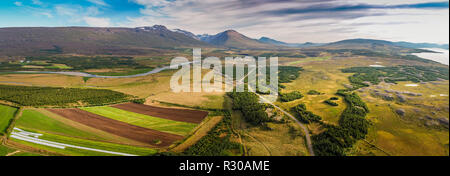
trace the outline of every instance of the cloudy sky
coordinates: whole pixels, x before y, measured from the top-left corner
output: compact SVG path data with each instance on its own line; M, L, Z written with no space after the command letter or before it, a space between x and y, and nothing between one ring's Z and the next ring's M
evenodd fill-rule
M198 34L208 33L213 34L229 29L234 29L250 37L257 38L264 36L288 42L328 42L352 38L367 38L397 41L449 43L449 1L431 0L0 0L0 27L47 26L84 26L107 27L126 27L149 26L160 24L172 29L179 28Z

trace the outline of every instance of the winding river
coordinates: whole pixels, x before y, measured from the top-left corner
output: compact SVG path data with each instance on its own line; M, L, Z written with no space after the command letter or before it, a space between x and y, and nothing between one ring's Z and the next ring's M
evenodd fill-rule
M156 68L148 72L134 75L118 76L108 76L98 75L82 72L66 72L60 71L62 72L43 71L15 71L18 73L33 73L42 74L40 73L49 74L58 74L74 76L88 77L95 78L131 78L136 77L145 76L161 72L162 71L169 69L171 69L170 66L163 66L165 67ZM174 65L171 67L176 67L193 63L197 63L195 62L186 62L180 64Z

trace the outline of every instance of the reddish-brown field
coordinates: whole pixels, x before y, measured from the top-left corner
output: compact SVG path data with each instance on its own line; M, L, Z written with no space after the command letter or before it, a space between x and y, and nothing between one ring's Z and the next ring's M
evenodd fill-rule
M181 109L167 108L145 105L141 104L129 103L123 103L125 104L114 105L111 107L122 109L128 111L147 115L155 117L163 118L172 120L179 121L194 123L200 123L208 114L208 112L195 110Z
M50 111L71 120L112 134L113 134L130 139L162 147L166 147L170 145L175 141L183 139L183 136L176 135L145 128L129 124L111 119L78 109L70 108L72 109L47 109ZM159 143L155 144L155 141L159 140Z

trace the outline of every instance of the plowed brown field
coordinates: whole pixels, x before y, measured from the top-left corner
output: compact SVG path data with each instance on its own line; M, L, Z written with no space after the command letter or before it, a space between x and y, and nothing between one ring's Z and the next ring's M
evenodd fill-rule
M145 105L141 104L129 103L123 103L125 104L114 105L111 107L122 109L128 111L147 115L155 117L163 118L172 120L179 121L194 123L200 123L208 114L208 112L195 110L181 109L167 108Z
M176 135L145 128L110 119L102 116L78 109L70 108L72 109L47 109L54 113L76 122L116 135L157 146L164 147L171 145L175 141L183 139L183 136ZM158 140L162 142L156 144L154 142Z

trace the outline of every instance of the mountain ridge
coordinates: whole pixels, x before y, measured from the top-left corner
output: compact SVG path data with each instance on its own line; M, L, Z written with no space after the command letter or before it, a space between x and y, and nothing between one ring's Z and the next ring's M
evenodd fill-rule
M27 55L43 53L50 51L50 54L61 54L65 53L86 54L144 54L147 52L155 52L152 48L194 47L210 47L210 45L201 41L186 36L186 35L174 32L161 25L150 26L131 28L116 27L112 28L88 27L28 27L0 28L0 55Z
M402 51L407 52L419 51L418 48L439 48L448 49L448 44L419 43L403 42L393 42L385 40L363 39L350 39L327 43L289 43L276 40L266 37L255 39L246 36L234 30L228 30L212 35L207 34L197 35L191 32L180 29L175 29L171 30L162 25L155 25L132 28L118 27L37 27L14 27L0 28L0 56L23 56L39 54L105 54L136 55L152 53L157 53L159 49L190 47L211 47L224 48L247 49L267 49L271 50L295 48L306 48L347 49L370 49L375 51L392 52Z

